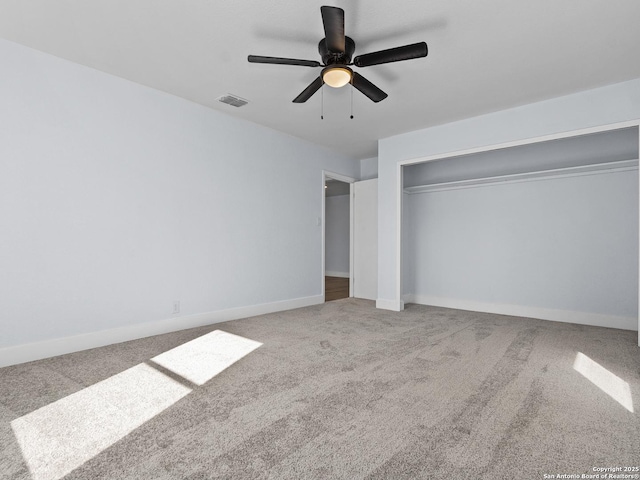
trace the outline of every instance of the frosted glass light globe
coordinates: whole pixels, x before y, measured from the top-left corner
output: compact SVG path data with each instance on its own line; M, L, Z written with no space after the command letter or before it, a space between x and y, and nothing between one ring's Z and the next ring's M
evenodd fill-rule
M342 87L351 81L352 73L350 69L345 67L330 67L324 71L322 75L324 83L334 88L338 88Z

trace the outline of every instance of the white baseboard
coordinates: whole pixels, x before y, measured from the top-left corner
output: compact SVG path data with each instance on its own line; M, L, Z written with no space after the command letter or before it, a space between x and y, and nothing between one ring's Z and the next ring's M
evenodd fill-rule
M320 304L324 301L321 295L306 297L257 305L236 308L180 317L176 317L150 322L72 336L13 346L0 348L0 367L8 366L99 347L166 333L218 323L248 317Z
M376 299L376 308L394 311L400 311L404 310L404 301L400 301L385 299Z
M350 277L349 272L326 271L325 271L325 276L337 277L344 278L348 278Z
M404 295L405 302L463 310L506 315L570 323L638 331L638 318L630 317L562 310L505 304L498 304L423 295L412 295Z

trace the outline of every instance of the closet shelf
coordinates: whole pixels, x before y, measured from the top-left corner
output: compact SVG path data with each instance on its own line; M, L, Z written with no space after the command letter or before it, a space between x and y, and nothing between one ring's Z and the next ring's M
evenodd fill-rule
M638 170L639 159L628 160L602 163L537 171L496 176L464 180L429 184L407 187L402 190L406 193L414 194L475 187L495 185L507 183L514 183L546 179L609 173L634 170Z

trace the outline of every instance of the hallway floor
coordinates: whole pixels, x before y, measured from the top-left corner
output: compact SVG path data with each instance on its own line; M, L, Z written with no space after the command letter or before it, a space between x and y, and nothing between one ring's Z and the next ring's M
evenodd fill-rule
M329 276L325 276L325 302L346 298L350 297L349 296L349 278L333 277Z

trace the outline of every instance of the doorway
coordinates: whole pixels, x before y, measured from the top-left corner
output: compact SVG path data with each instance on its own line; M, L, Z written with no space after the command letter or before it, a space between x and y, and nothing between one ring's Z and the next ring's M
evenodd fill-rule
M327 178L325 182L325 270L325 302L337 300L349 297L350 261L351 252L350 243L350 230L351 208L350 183L331 178Z
M322 288L325 302L348 298L352 295L353 261L353 210L352 185L355 179L338 174L323 171L322 193L323 197L322 240L323 244L322 273Z

